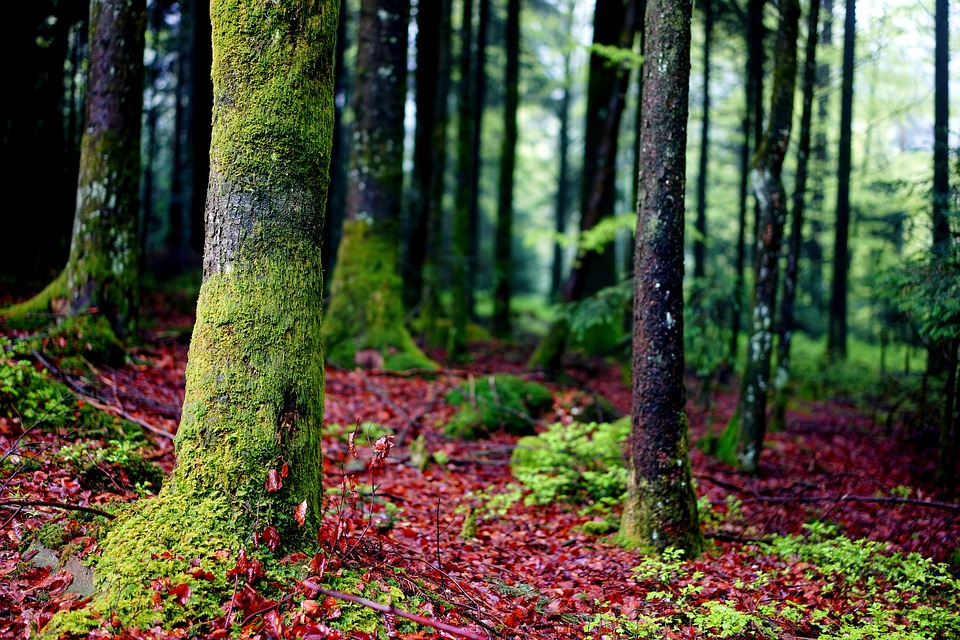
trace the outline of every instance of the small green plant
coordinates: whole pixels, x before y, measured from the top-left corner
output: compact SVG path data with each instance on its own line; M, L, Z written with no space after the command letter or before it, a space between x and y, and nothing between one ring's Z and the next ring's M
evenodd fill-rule
M447 436L474 439L501 429L512 435L522 435L531 434L536 420L553 406L552 394L545 386L508 374L499 374L491 376L470 377L465 388L454 389L445 397L448 403L460 409L446 425L445 430Z
M608 498L621 501L626 489L626 472L623 462L623 444L630 431L630 421L628 417L612 423L573 423L569 425L554 424L539 436L520 438L511 458L511 467L515 477L532 492L526 499L529 503L545 504L560 500L578 503L601 500Z
M61 448L55 455L63 467L70 469L80 477L81 485L90 488L106 490L135 491L140 494L147 493L157 493L165 476L163 470L153 462L145 460L135 444L128 440L110 440L105 446L94 440L81 440Z
M0 413L28 426L41 421L56 421L68 412L70 403L66 401L69 396L61 386L49 380L45 370L37 371L29 360L16 359L18 351L8 338L0 336L0 381Z

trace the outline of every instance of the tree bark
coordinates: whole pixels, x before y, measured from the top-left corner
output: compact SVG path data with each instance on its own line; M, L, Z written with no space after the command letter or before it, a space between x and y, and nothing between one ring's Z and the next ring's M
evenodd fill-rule
M95 309L106 317L117 336L122 338L136 336L139 298L139 244L137 235L140 176L140 140L144 69L143 56L145 21L145 2L141 0L92 0L90 7L90 46L86 122L82 146L76 210L69 258L66 269L67 302L70 314L88 313Z
M784 277L783 295L780 310L777 350L777 367L773 379L775 398L770 420L771 429L782 429L785 421L786 394L790 371L790 351L794 325L794 307L798 280L799 264L803 241L802 234L811 139L812 111L817 69L816 55L817 43L817 30L820 6L820 0L810 0L802 91L803 95L797 167L792 203L791 226Z
M850 191L853 94L856 5L855 0L846 0L841 98L841 117L838 156L838 189L836 209L836 222L834 244L833 273L829 309L828 354L831 359L845 359L847 351L847 284L850 258L848 244L850 209Z
M707 183L709 143L710 103L710 60L713 26L713 0L704 0L703 5L704 16L703 71L703 89L700 152L697 181L697 211L695 225L697 236L694 240L694 277L703 279L706 275L706 254L707 220L706 216L707 200Z
M406 64L409 0L362 0L359 19L357 67L354 100L353 146L348 180L347 211L324 331L330 359L344 366L352 365L358 351L373 350L379 352L386 369L430 368L432 364L413 342L403 322L402 286L399 268L400 216L403 176L404 112L406 89Z
M572 79L571 74L572 52L568 49L563 52L563 78L562 93L557 112L559 123L558 153L559 161L555 210L555 230L559 238L566 233L566 221L569 209L569 198L570 176L568 149L570 145L570 136L569 129ZM560 242L554 242L551 274L551 299L554 303L560 300L563 280L563 248ZM569 32L572 25L574 7L571 0L564 10L565 32Z
M628 441L628 463L627 494L619 536L622 544L657 553L669 547L685 550L688 558L698 555L702 548L695 495L692 483L685 407L683 332L683 291L685 151L690 57L690 25L692 6L689 0L648 0L646 12L645 56L658 63L644 65L640 188L634 273L632 428Z
M762 142L754 157L751 180L759 208L760 232L755 259L755 280L750 335L747 352L747 362L742 380L738 409L728 428L727 438L736 433L736 460L744 470L754 474L757 470L767 425L766 416L772 346L773 321L779 272L779 260L786 210L786 195L781 178L782 168L791 135L797 64L797 44L800 9L798 0L781 0L770 117ZM729 459L734 452L722 446L730 443L728 438L721 446L721 455Z
M499 338L508 338L511 332L510 301L512 294L512 257L513 197L514 175L516 160L518 93L519 80L520 18L520 0L508 0L508 7L505 45L507 54L505 79L504 132L501 154L499 198L495 244L494 295L494 312L492 320L492 332Z
M256 530L276 526L283 550L301 550L314 541L322 509L321 433L324 373L321 345L321 243L333 120L333 54L338 5L333 0L265 3L249 0L214 0L211 7L214 39L214 111L203 279L191 344L182 417L176 440L177 467L158 497L135 504L116 519L100 546L103 552L96 568L99 593L85 609L58 615L44 633L71 630L78 635L112 617L124 627L182 624L217 608L237 552ZM195 565L216 578L191 582L192 596L182 605L169 598L156 608L150 581L181 578ZM304 502L307 509L302 527L293 515Z

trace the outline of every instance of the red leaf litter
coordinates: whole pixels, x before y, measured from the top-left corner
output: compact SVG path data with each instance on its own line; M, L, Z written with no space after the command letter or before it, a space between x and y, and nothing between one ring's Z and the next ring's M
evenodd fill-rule
M325 517L318 538L324 551L311 558L295 553L283 561L307 566L316 585L348 561L366 565L371 586L394 569L403 569L402 586L439 595L411 613L487 637L530 638L600 638L583 629L587 616L604 612L627 617L654 613L647 595L651 588L632 573L643 557L614 545L612 537L588 535L578 527L594 517L568 505L529 506L519 499L504 515L480 514L475 538L459 537L473 493L497 493L517 484L507 463L516 438L502 433L470 443L445 437L443 427L456 410L443 401L446 393L472 375L507 372L524 375L525 351L493 343L476 345L472 365L431 376L389 374L378 370L327 369L325 425L343 425L324 436L324 468L337 518ZM887 542L891 550L915 552L945 563L960 544L957 510L927 508L919 504L842 500L844 496L887 496L900 485L917 501L947 501L932 481L936 441L926 432L825 398L788 412L788 429L769 435L758 476L747 477L692 448L692 459L698 494L723 509L728 496L741 501L741 515L709 531L708 549L670 589L679 589L694 571L700 571L698 599L737 602L739 581L750 582L758 572L776 567L782 576L764 587L766 595L829 608L832 595L814 584L800 594L804 566L759 554L752 541L765 535L799 533L810 520L830 520L847 536ZM27 547L46 523L60 522L79 556L99 553L83 522L51 502L93 508L111 501L137 499L136 493L125 487L88 488L68 470L57 466L53 453L71 441L71 432L24 431L16 420L1 418L0 452L15 452L17 464L2 465L0 529L0 638L28 638L58 611L80 608L86 601L68 590L72 575L54 566L35 566ZM352 638L374 636L331 629L345 603L291 582L289 594L279 599L263 597L255 587L264 575L262 564L241 550L229 575L238 588L224 595L224 606L244 625L242 638ZM182 399L187 336L159 334L135 349L128 365L96 370L108 404L162 432L175 433ZM623 413L630 410L630 393L618 366L582 358L570 364L570 384L549 386L555 393L555 410L540 423L570 422L584 393L605 396ZM694 440L707 433L708 425L724 425L736 405L736 386L734 382L711 395L709 407L693 392L687 410ZM169 471L175 462L170 438L147 432L154 445L145 455ZM188 602L192 595L187 583L156 582L156 601ZM428 627L401 637L398 614L383 613L391 638L457 637ZM104 630L95 637L142 638L183 637L188 631ZM420 435L437 460L421 471L410 463L409 445ZM358 423L372 422L392 429L392 435L367 439L362 430L346 438ZM283 547L278 530L269 525L257 532L257 543L272 550ZM286 464L267 472L264 488L268 493L282 490ZM662 631L664 638L704 637L692 627ZM305 502L286 513L302 526L308 516ZM214 580L196 566L193 579ZM226 637L222 628L200 635Z

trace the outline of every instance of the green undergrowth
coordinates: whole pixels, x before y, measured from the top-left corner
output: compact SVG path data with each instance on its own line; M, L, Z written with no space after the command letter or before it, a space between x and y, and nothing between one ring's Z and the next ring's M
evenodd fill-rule
M30 340L12 341L0 335L0 348L3 352L0 356L0 413L18 423L25 429L37 427L50 431L69 430L72 436L127 441L139 446L146 444L141 428L134 424L103 412L78 399L65 385L53 379L45 369L38 368L28 357L33 346Z
M457 388L447 394L446 401L460 409L445 426L447 436L474 439L501 430L513 435L524 435L531 434L538 418L553 406L552 394L545 386L508 374L498 374L489 376L470 377L462 388Z
M520 438L511 457L511 468L514 475L531 492L526 499L529 503L544 504L560 501L580 504L608 499L621 500L626 490L626 472L623 461L623 447L631 427L630 417L626 416L612 423L574 423L567 425L555 424L539 435Z
M82 487L86 489L116 493L133 491L140 495L157 493L164 479L165 473L157 464L145 459L139 447L129 440L110 440L104 443L99 440L89 440L85 439L63 446L54 456L59 467L69 470L78 478Z
M884 543L846 538L826 524L810 524L803 535L776 536L755 550L757 559L744 558L752 567L746 576L706 593L705 586L717 584L695 565L684 561L681 551L670 549L659 557L646 557L633 571L633 578L646 589L646 604L629 616L617 615L607 603L595 603L604 611L588 616L583 627L591 638L661 638L669 630L692 627L696 632L710 638L748 638L818 637L825 640L842 639L938 640L957 637L960 632L960 582L941 566L917 554L889 553ZM800 565L803 572L790 570Z

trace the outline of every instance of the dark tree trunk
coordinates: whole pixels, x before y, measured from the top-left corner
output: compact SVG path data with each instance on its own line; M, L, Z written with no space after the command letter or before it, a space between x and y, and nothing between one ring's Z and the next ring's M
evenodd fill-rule
M401 203L403 176L404 114L406 90L406 58L410 0L363 0L360 7L356 80L353 108L355 119L347 198L347 212L337 258L338 266L331 283L329 308L325 318L324 335L331 360L346 365L353 364L358 351L374 350L380 353L385 369L401 369L432 366L430 362L414 344L405 326L399 260Z
M632 428L627 445L628 461L627 494L619 537L623 544L658 553L669 547L683 550L689 559L699 554L702 548L695 495L692 482L685 408L683 336L684 210L685 153L690 55L690 24L692 8L689 0L648 0L646 14L646 56L658 64L644 66L640 190L635 246L633 339Z
M785 412L790 365L790 350L794 326L794 306L797 288L800 254L802 247L802 234L811 137L812 111L817 65L816 59L817 31L820 4L819 0L810 0L807 37L802 88L803 96L796 178L792 201L791 225L784 278L783 295L780 310L777 350L777 370L773 377L775 399L770 421L772 429L782 429L785 421Z
M806 288L811 300L811 307L825 318L823 272L824 254L821 238L824 226L823 221L825 210L825 193L824 178L829 169L829 156L827 131L829 120L831 70L828 54L820 57L817 74L817 124L813 144L811 163L811 186L810 215L806 216L810 223L809 239L805 244L804 252L808 260L808 266L804 280ZM818 44L819 49L828 53L833 43L833 0L823 0L821 14L822 27Z
M838 186L831 295L829 310L828 354L831 359L845 359L847 351L847 299L849 260L848 236L849 232L851 157L855 31L855 21L856 17L855 0L846 0L841 98L841 115L838 157Z
M568 152L570 141L569 127L571 96L571 64L572 52L568 48L563 55L563 79L562 94L558 106L559 133L558 146L559 163L555 213L555 230L559 238L566 233L566 221L569 209L569 199L570 175ZM563 248L559 242L554 242L551 274L551 299L555 302L560 300L563 277ZM573 7L572 2L565 9L565 33L570 31L573 18Z
M189 215L190 227L191 249L196 256L202 255L205 235L204 222L209 171L211 136L211 121L210 116L213 106L213 88L211 75L212 59L210 7L210 0L191 0L193 11L193 21L194 31L191 64L192 68L191 121L191 150L192 178L190 211Z
M477 26L475 37L475 56L472 80L474 87L472 96L474 101L471 151L473 156L471 163L468 229L467 262L468 266L466 300L468 318L475 319L475 295L479 282L478 274L480 267L480 229L481 215L479 198L480 190L480 175L483 161L482 146L482 129L483 117L486 101L486 48L487 32L490 20L490 0L477 0L478 6Z
M417 35L416 106L417 112L410 210L411 221L407 238L407 258L404 264L404 292L406 308L411 309L420 301L436 294L436 278L425 275L425 270L436 269L436 265L426 266L428 261L436 262L434 238L440 233L440 211L442 194L442 178L445 153L450 35L451 0L439 0L431 3L421 2L417 14L418 30Z
M744 470L753 473L757 471L766 429L766 409L772 347L773 323L779 272L779 262L786 210L786 197L781 175L791 133L797 65L797 44L800 9L798 0L781 0L770 117L764 137L754 157L751 179L760 214L760 232L755 259L755 280L749 345L737 411L728 428L737 432L736 459ZM720 452L729 459L733 452L728 449Z
M452 318L450 334L448 340L448 359L454 362L459 361L466 357L467 349L466 333L470 310L470 267L468 260L472 240L469 235L472 199L475 195L472 190L473 165L475 159L472 148L474 140L475 112L474 86L471 82L473 65L471 60L473 11L473 0L463 0L462 10L459 69L460 73L459 86L456 183L452 235Z
M325 281L332 281L336 268L336 259L342 233L343 222L346 214L346 197L348 185L347 168L350 161L350 127L345 121L345 115L350 99L349 72L345 64L345 55L349 45L347 29L349 14L347 7L347 0L341 0L335 54L335 78L334 83L335 107L335 116L330 168L331 178L325 220L322 262L324 266Z
M941 260L945 259L949 254L952 241L949 221L950 215L949 158L949 30L948 25L949 9L947 0L936 0L935 45L935 91L934 95L935 107L932 208L933 212L932 251L935 257ZM948 370L950 363L949 344L934 341L928 350L927 371L931 374L938 374Z
M695 225L697 236L694 241L694 278L702 278L706 277L707 202L707 186L709 139L710 107L710 60L713 26L713 0L703 0L704 22L703 65L703 92L699 166L697 180L697 211Z
M156 498L132 505L101 540L97 571L99 592L82 613L67 613L73 633L81 626L100 629L107 614L124 627L168 626L209 613L231 565L216 557L227 549L232 558L267 526L276 527L285 552L306 550L314 543L323 507L321 438L324 374L321 340L321 280L320 249L333 117L333 59L337 3L306 0L277 4L248 0L212 2L215 63L215 103L203 278L191 344L182 417L176 441L177 467ZM191 597L180 606L153 606L151 582L175 580L192 566L216 575L216 579L191 583ZM44 631L55 637L60 619L55 618ZM173 558L162 562L147 561L163 554ZM293 517L305 508L302 527ZM252 56L265 64L250 65Z
M495 243L494 292L494 312L492 320L492 328L494 335L500 338L508 338L511 332L510 301L512 294L512 260L513 194L517 133L517 121L519 73L520 25L520 0L509 0L506 29L506 56L504 123L504 132L501 154L499 197Z
M741 150L740 199L739 204L735 286L732 316L731 357L736 360L742 315L745 280L745 268L748 252L747 233L749 190L749 176L751 169L751 149L758 149L762 136L763 107L764 43L766 32L763 22L765 0L748 0L747 53L745 95L745 110L743 122L743 142ZM751 241L757 238L757 211L755 202L754 232Z
M591 60L581 198L580 232L590 230L604 218L612 215L615 202L615 166L618 133L624 106L629 74L625 66L608 64L605 58L594 52ZM598 252L579 250L561 293L561 302L565 303L580 300L615 282L616 274L615 257L612 244ZM598 0L594 20L594 43L630 48L634 39L638 0L629 0L625 6L621 0ZM558 370L569 336L567 321L561 319L553 323L528 362L528 368L554 373ZM619 325L619 319L611 320Z

